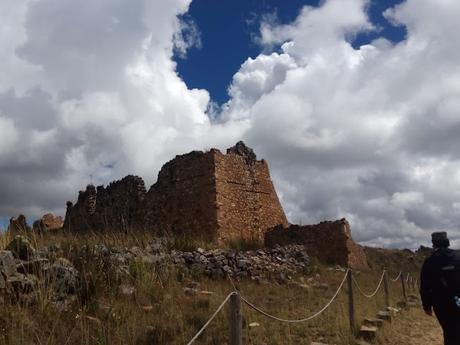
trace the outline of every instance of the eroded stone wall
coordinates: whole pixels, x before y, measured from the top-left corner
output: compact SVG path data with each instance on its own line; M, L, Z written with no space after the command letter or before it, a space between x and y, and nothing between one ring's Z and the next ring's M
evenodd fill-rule
M144 181L140 177L129 175L120 180L110 183L107 187L88 185L85 191L80 191L77 202L74 206L71 202L67 202L67 210L64 224L64 228L68 230L81 232L110 230L127 232L133 230L145 227L145 201L146 191Z
M215 197L216 193L214 155L214 150L207 152L196 151L183 155L177 156L162 167L158 175L158 180L150 189L147 196L147 217L146 221L148 228L164 234L170 234L197 238L209 241L217 240L217 227Z
M63 221L62 217L58 216L54 216L53 214L49 213L47 213L33 223L33 230L37 232L43 232L57 230L61 229L63 226L64 221Z
M355 268L368 268L368 263L363 248L353 241L351 234L350 226L346 219L322 222L318 224L302 226L298 225L291 225L285 228L279 226L268 231L265 236L265 243L267 246L295 244L300 244L305 245L310 256L314 256L323 261L329 263L338 264Z
M215 165L217 216L219 231L219 241L224 242L237 239L250 239L263 240L265 231L277 225L287 226L287 220L278 198L270 177L268 165L265 160L257 160L255 154L241 142L227 150L227 154L215 152Z
M14 217L10 218L9 222L8 231L12 234L21 234L27 232L29 232L31 229L27 222L26 217L22 214L21 214L16 218Z
M146 194L144 183L140 177L130 176L111 184L106 188L89 185L85 191L79 192L77 204L68 203L64 228L76 231L121 230L146 229L160 233L197 238L204 240L221 242L240 239L262 239L266 230L280 224L287 226L286 218L271 181L267 163L263 160L257 160L255 153L243 143L239 142L224 154L214 148L206 152L196 151L177 156L162 167L158 175L157 181Z

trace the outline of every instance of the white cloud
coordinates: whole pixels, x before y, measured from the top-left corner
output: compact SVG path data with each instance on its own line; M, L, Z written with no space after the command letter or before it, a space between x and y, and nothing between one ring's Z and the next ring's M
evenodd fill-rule
M230 100L218 115L207 90L189 89L177 74L174 53L185 56L188 49L199 44L199 31L192 21L183 21L191 0L156 1L140 0L52 1L4 1L0 7L0 57L4 62L4 76L0 82L0 216L9 216L23 211L34 217L45 211L62 211L66 200L75 198L76 190L87 183L91 174L96 183L105 183L129 173L139 174L152 184L159 168L176 154L194 149L223 148L242 138L269 162L276 186L291 221L305 223L346 216L351 221L355 238L366 243L413 247L428 242L430 230L447 229L454 240L460 239L460 172L459 154L460 54L459 24L456 15L460 10L460 2L445 0L408 0L384 13L394 24L407 26L407 39L395 44L381 37L357 50L349 42L357 33L375 29L365 13L369 2L362 0L327 0L319 7L304 7L294 22L282 26L270 19L262 23L259 41L264 53L244 61L229 87Z
M440 228L447 229L454 236L460 236L460 213L452 205L460 199L458 176L452 174L460 167L457 148L460 116L456 110L460 72L457 61L460 43L454 35L460 28L454 17L459 5L454 1L408 0L385 14L399 25L408 25L408 38L396 45L382 38L354 50L347 39L359 31L373 29L365 13L366 1L331 1L318 8L306 7L292 24L262 24L260 43L281 46L282 55L294 65L276 85L255 95L250 104L237 94L251 95L240 81L240 75L246 72L248 60L235 75L231 88L233 97L229 104L239 104L227 116L244 117L251 124L244 137L271 162L280 189L293 221L314 222L327 218L346 216L352 220L355 237L367 243L415 246L429 240L429 232ZM244 83L257 83L257 76L279 55L266 55L255 58L266 62L264 66L250 71L254 77Z

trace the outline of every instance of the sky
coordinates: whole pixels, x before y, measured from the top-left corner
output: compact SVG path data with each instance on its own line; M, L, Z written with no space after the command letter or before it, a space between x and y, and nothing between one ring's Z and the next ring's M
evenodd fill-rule
M75 201L78 191L91 181L102 185L131 173L142 176L150 186L162 165L178 154L198 149L227 148L242 139L269 163L273 180L290 222L306 224L345 217L350 221L354 239L368 245L417 248L420 244L428 245L431 231L446 230L455 245L460 245L460 165L458 152L460 127L460 21L460 2L453 0L406 0L402 1L330 0L318 1L232 0L82 0L4 0L0 2L0 173L0 228L7 218L23 213L32 220L49 211L63 215L66 200Z

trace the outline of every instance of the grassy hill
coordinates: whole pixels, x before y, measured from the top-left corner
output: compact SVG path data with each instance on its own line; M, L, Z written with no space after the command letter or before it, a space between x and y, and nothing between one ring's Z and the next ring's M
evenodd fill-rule
M56 298L45 277L40 277L33 299L22 299L4 295L0 311L0 344L131 344L135 345L160 344L186 344L217 308L228 293L236 289L247 299L269 313L282 318L294 319L306 317L321 309L331 298L345 275L345 268L326 265L311 257L308 272L290 277L286 281L219 278L213 280L199 271L183 270L179 266L162 262L149 262L134 255L126 260L126 273L104 253L108 250L113 257L124 248L129 252L151 246L153 238L149 234L125 235L101 235L71 236L57 233L31 237L31 241L36 248L56 248L53 255L67 258L80 273L81 286L78 292L60 300ZM352 339L349 333L346 283L330 308L314 320L304 323L283 323L270 320L244 305L243 310L244 319L243 328L245 344L273 344L277 345L308 344L312 341L335 344L350 344ZM387 268L391 277L395 277L401 268L416 276L424 256L407 251L366 248L371 270L355 272L355 277L364 292L370 293L378 283L383 267ZM195 344L228 344L228 306L225 306ZM374 316L376 312L384 306L383 288L377 294L375 298L367 299L355 291L356 315L358 323L365 317ZM173 241L166 244L165 250L190 250L196 247L196 243ZM402 299L400 282L390 283L392 304ZM0 241L0 250L5 248L10 239L3 234Z

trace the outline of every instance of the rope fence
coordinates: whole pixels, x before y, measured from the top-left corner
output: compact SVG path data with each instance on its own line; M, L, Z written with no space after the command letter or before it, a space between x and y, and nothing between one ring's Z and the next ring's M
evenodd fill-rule
M330 299L323 307L313 314L307 317L298 319L285 319L271 314L258 307L240 294L236 289L228 294L211 316L187 344L190 345L194 343L224 307L230 300L230 345L243 345L242 330L242 303L262 315L272 320L285 323L300 323L309 321L319 316L329 308L336 299L346 282L348 283L348 310L351 333L356 333L355 318L355 313L353 291L353 286L355 286L358 292L366 298L373 298L380 290L384 285L385 303L388 308L390 306L390 296L388 284L388 272L384 269L381 275L376 287L371 294L365 293L355 278L351 269L347 269L337 289ZM416 277L414 279L408 272L405 279L402 271L393 279L389 278L393 282L400 280L401 284L403 297L407 302L406 289L406 284L409 289L416 290L418 281Z
M396 278L392 279L391 278L389 279L393 282L397 282L400 278L402 274L402 271L400 271Z
M374 291L370 294L366 294L361 288L355 278L353 276L353 281L357 289L361 294L362 295L367 298L371 298L375 296L380 289L380 288L382 285L385 275L385 271L383 271L381 277L377 286Z
M335 293L326 305L314 314L308 317L300 319L285 319L274 316L268 313L257 307L253 304L243 297L241 297L242 301L250 307L261 314L271 319L282 322L291 323L299 323L308 321L313 319L320 315L331 305L338 295L347 278L348 274L350 270L347 270L338 288Z

